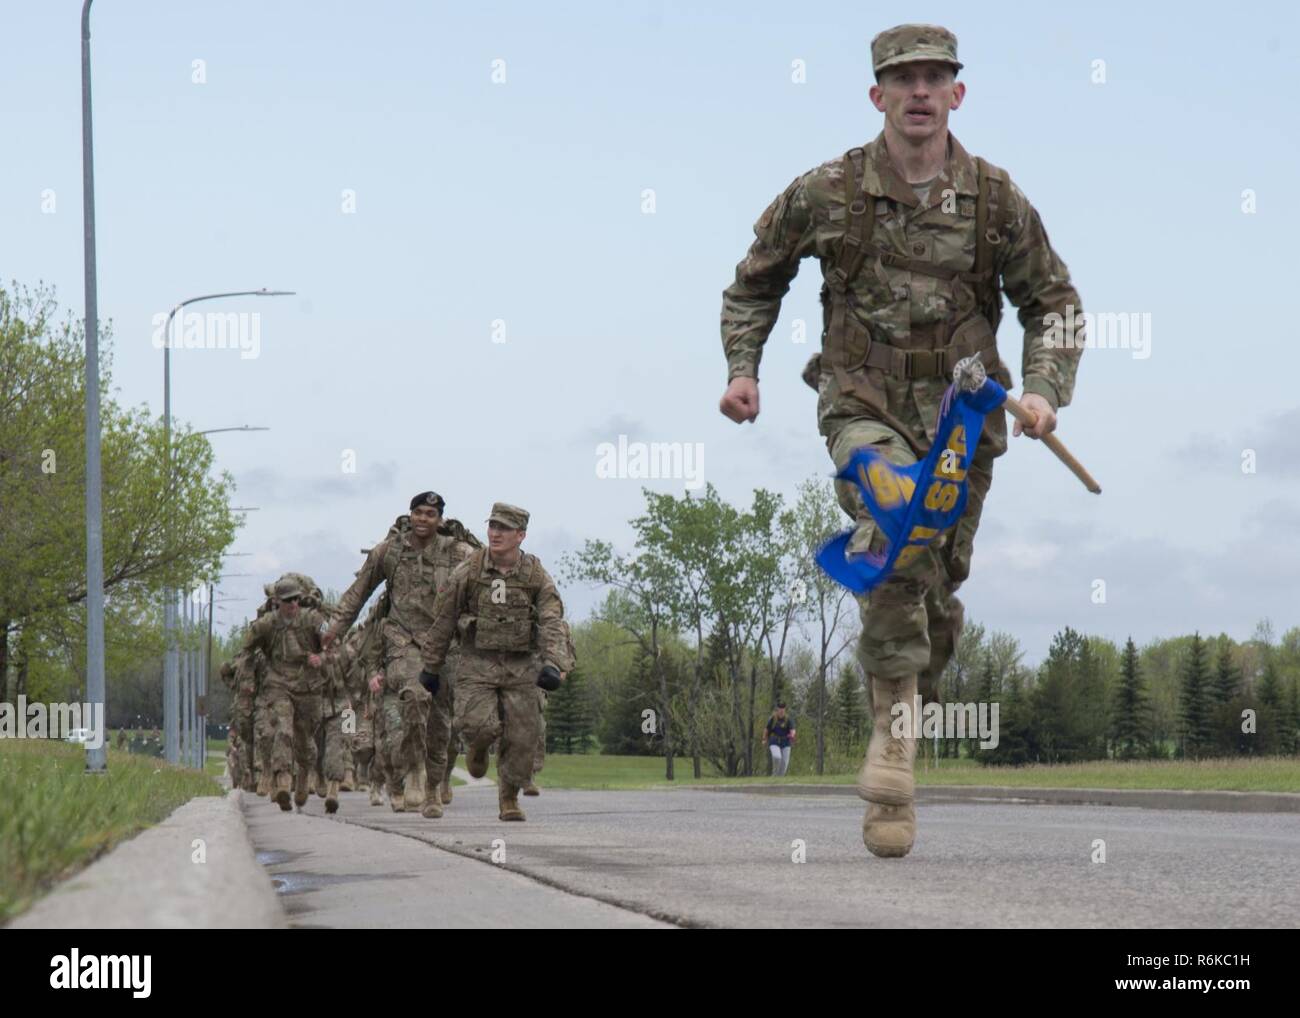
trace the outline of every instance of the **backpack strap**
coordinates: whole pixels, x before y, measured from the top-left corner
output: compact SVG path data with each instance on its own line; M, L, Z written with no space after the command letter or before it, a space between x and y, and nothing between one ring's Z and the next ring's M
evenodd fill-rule
M977 169L978 193L976 208L976 250L973 271L978 309L985 315L996 334L1001 315L1001 296L997 260L998 248L1010 236L1010 194L1009 177L1005 172L992 166L981 157L975 157Z

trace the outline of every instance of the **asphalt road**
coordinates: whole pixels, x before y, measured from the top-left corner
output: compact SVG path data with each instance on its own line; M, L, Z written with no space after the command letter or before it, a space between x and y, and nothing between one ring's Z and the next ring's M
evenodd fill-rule
M537 799L522 799L527 823L499 823L494 787L460 788L440 821L369 806L363 793L344 793L339 814L326 818L322 800L313 796L303 814L284 814L266 800L245 795L244 812L258 857L271 874L292 925L338 927L625 927L662 925L766 927L1295 927L1300 908L1300 815L1022 804L920 804L917 845L905 860L876 860L861 845L862 802L848 796L773 795L700 791L544 791ZM1096 861L1098 838L1105 843L1105 862Z

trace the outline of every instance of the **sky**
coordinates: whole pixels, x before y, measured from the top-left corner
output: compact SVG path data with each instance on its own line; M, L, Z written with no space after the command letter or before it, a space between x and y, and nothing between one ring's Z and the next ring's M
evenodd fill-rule
M97 0L91 13L100 320L111 323L116 398L163 412L157 317L191 295L269 287L294 297L229 299L193 309L242 315L243 340L172 352L173 416L197 430L253 425L270 431L211 435L218 465L237 481L236 504L254 507L232 550L219 626L251 615L263 583L292 568L341 590L414 493L433 488L480 535L492 501L510 501L533 513L525 546L557 574L560 556L597 537L628 551L643 486L678 494L702 480L740 504L759 486L786 493L832 469L816 427L814 394L798 377L818 334L818 265L805 261L763 356L759 421L739 427L717 413L727 374L719 337L720 296L751 241L754 221L795 176L877 135L882 118L868 103L870 38L904 19L944 24L958 36L967 96L950 127L966 148L1007 169L1036 206L1089 311L1139 315L1144 346L1087 350L1057 433L1103 486L1092 496L1041 445L1020 438L998 463L963 597L969 618L1017 635L1034 661L1062 626L1138 643L1195 630L1247 638L1265 615L1282 631L1300 622L1300 405L1295 384L1298 148L1293 93L1300 15L1280 4L1041 4L497 3ZM0 108L8 144L0 166L0 280L55 285L61 305L82 316L79 3L0 0ZM600 470L602 444L676 441L703 452L690 477L641 480ZM1009 307L998 342L1018 384L1022 334ZM586 618L600 592L565 584L569 614Z

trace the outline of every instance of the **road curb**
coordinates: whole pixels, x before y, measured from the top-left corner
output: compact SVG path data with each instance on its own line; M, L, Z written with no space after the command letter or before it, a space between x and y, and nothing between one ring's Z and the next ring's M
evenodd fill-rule
M1081 788L1077 789L998 786L917 785L917 802L934 804L954 801L977 802L1022 802L1079 805L1123 806L1151 809L1166 809L1261 813L1300 813L1300 794L1289 793L1186 790ZM740 792L775 795L836 795L857 797L855 785L780 784L776 785L726 785L692 786L700 790Z
M201 796L188 801L157 825L142 831L69 879L9 924L9 928L110 929L145 928L284 928L287 922L266 870L256 861L241 809L241 790L234 790L223 796Z

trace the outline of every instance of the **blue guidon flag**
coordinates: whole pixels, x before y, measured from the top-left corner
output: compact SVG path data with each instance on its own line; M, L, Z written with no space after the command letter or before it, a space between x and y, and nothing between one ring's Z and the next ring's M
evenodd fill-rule
M854 532L851 528L826 543L815 557L818 564L833 579L857 594L866 593L884 581L897 567L904 566L959 521L967 502L967 472L980 436L985 415L1003 406L1007 396L1004 387L987 376L982 363L975 357L959 362L941 405L935 438L925 459L908 466L893 465L871 446L857 449L836 476L840 480L856 484L876 524L888 542L883 554L867 552L846 556L846 547Z

